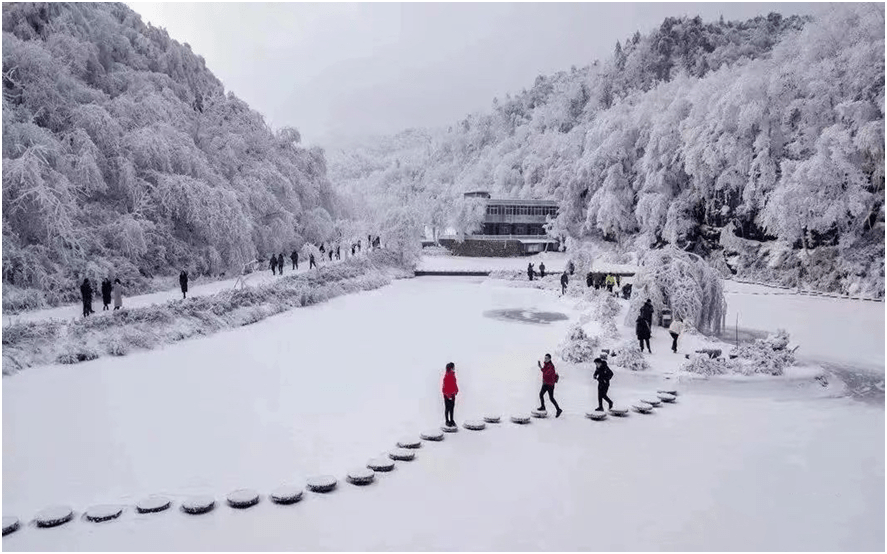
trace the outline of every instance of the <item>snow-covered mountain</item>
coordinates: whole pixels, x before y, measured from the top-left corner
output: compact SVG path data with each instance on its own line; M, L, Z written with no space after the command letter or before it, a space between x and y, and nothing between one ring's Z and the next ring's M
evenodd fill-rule
M539 76L531 89L494 101L490 112L470 115L447 129L413 130L329 153L331 180L344 191L363 196L376 210L411 202L430 226L453 205L462 191L483 189L518 197L556 197L562 206L555 230L573 238L617 243L621 248L655 248L670 243L706 256L724 274L883 296L884 279L884 8L871 4L838 6L814 20L772 14L743 22L704 23L698 18L667 18L657 30L617 44L612 58L551 76Z
M73 298L83 277L119 276L137 292L149 277L186 269L197 274L218 274L263 253L289 251L306 240L327 240L337 211L337 201L326 176L326 163L321 149L300 147L299 131L288 127L273 131L259 114L225 88L188 45L173 41L165 31L142 23L139 15L122 4L71 4L3 3L3 264L4 308L14 301L30 304Z

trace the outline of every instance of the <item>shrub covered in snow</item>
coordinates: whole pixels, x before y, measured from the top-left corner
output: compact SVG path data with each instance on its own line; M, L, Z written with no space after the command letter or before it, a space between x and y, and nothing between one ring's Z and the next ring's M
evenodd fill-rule
M650 365L639 348L638 343L631 341L625 341L616 348L613 356L609 360L612 365L633 371L646 371L650 369Z
M561 358L570 363L590 363L595 357L601 341L596 337L589 337L585 332L580 325L575 325L570 330L564 342L561 346L560 353Z
M618 315L620 310L620 306L617 300L610 294L603 290L597 290L591 289L591 292L585 293L592 296L592 317L597 321L604 322L614 320Z
M731 360L735 366L734 372L747 375L760 373L779 376L783 374L785 368L795 364L795 354L788 349L789 335L784 329L763 339L758 339L751 343L741 344L732 350L732 355L737 357Z
M706 355L692 355L689 361L685 362L682 367L684 371L707 376L728 374L733 373L735 368L733 363L727 361L722 358L711 358Z
M630 307L624 325L633 325L640 312L641 305L649 298L653 304L655 313L664 308L670 308L674 316L681 319L704 334L715 335L720 333L726 312L727 306L720 275L698 256L671 247L659 250L649 251L644 256L633 287Z

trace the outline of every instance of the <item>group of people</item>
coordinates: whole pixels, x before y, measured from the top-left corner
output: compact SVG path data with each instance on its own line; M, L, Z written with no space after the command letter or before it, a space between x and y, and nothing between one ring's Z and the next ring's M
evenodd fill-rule
M555 386L559 380L559 376L549 354L545 354L544 363L540 361L537 362L542 375L542 384L539 394L540 404L538 411L546 411L545 396L547 394L556 411L555 417L559 418L563 412L554 396ZM442 386L445 414L445 427L456 427L454 413L456 396L459 391L455 373L455 365L452 361L446 364ZM596 368L592 378L597 381L598 393L598 406L595 411L604 411L603 402L606 401L610 410L614 404L608 395L609 386L614 374L604 359L597 357L594 361Z
M641 307L639 315L636 320L636 334L639 344L642 353L646 345L648 353L652 353L650 346L650 339L652 335L652 320L654 309L651 300L647 299ZM682 320L677 317L671 322L668 329L672 340L672 351L677 354L678 342L679 336L685 331L686 327Z
M608 292L613 293L614 289L626 299L630 298L632 285L628 283L620 288L621 280L619 275L588 272L586 276L586 284L589 288L593 286L596 289L605 288ZM575 264L571 261L568 262L567 271L563 272L560 279L562 290L562 295L566 293L566 288L569 282L568 274L573 275L575 271ZM530 261L527 268L528 281L532 281L536 275L534 264ZM545 278L545 267L544 262L540 262L538 274L540 278Z
M103 305L103 311L108 311L113 300L114 310L120 309L122 306L123 286L119 278L112 282L109 277L101 282L100 288ZM94 313L92 306L94 290L91 283L88 278L84 278L80 286L81 295L83 307L83 316L86 317Z
M327 256L329 261L341 259L341 244L332 245L332 243L327 246L322 242L318 249L322 256ZM286 263L283 252L278 256L272 255L270 261L270 268L273 274L283 275L284 267ZM298 270L299 264L299 254L297 250L293 250L289 257L291 262L293 271ZM380 236L376 236L368 235L367 242L370 248L379 248L381 244ZM353 257L362 250L363 242L361 238L358 241L351 244L351 256ZM309 269L317 268L317 262L313 253L309 253Z

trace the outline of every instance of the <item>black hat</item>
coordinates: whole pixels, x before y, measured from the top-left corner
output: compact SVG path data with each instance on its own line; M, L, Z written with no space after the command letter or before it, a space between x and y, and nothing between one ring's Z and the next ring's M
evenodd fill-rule
M603 363L603 360L600 358L596 358L592 361L595 363Z

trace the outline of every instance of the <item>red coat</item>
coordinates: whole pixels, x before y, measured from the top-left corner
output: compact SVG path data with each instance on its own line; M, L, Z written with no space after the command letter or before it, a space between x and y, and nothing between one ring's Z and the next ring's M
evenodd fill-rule
M557 375L553 363L549 361L544 363L541 369L543 377L543 384L548 385L553 385L556 383L556 379Z
M454 397L459 391L454 371L446 371L443 379L442 392L444 396L450 397Z

